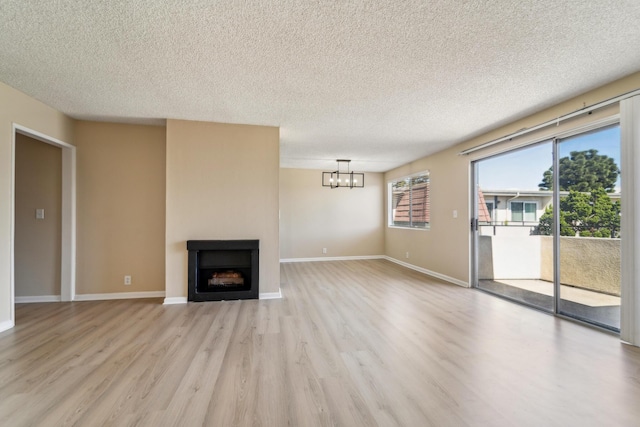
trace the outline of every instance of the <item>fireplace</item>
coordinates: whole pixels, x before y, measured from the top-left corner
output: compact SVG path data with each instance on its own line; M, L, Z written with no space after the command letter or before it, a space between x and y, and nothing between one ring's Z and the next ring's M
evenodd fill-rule
M188 300L197 302L244 299L257 299L259 295L259 240L188 240L187 244L188 256Z

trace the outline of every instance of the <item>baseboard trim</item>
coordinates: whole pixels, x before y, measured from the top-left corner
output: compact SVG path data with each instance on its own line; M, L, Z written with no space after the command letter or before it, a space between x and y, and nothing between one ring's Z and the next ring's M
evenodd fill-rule
M281 263L307 262L332 261L364 260L385 259L387 258L383 255L372 255L370 256L355 256L333 257L328 257L306 258L294 258L280 259Z
M302 258L296 258L280 259L280 263L310 262L331 261L365 260L384 259L402 266L422 273L442 280L462 287L468 288L470 287L468 283L458 279L439 273L401 261L385 255L375 255L371 256L356 256L334 257Z
M0 332L2 332L10 329L14 327L15 325L16 324L12 321L10 320L6 320L8 321L0 322Z
M281 289L279 288L277 292L264 293L260 293L259 295L259 299L262 300L277 299L281 299L282 297Z
M43 295L41 296L15 296L15 303L32 303L61 302L61 295Z
M165 297L164 300L163 305L186 304L188 302L186 297Z
M161 298L165 296L165 291L148 291L146 292L133 292L111 293L89 294L76 294L74 300L75 301L86 301L109 300L129 299L150 298Z
M442 280L462 287L469 288L469 284L468 283L458 279L439 273L420 267L401 261L391 257L385 256L384 259L402 266L422 273Z
M185 304L188 302L187 297L168 297L164 299L163 305ZM281 288L277 292L259 293L259 299L261 300L278 299L282 298Z

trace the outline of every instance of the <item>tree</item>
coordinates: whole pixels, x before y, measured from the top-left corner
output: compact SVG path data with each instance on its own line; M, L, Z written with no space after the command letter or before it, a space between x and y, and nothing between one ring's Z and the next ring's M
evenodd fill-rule
M587 193L571 190L568 196L564 197L560 200L560 236L574 236L579 235L583 237L618 237L620 228L620 201L613 202L603 188L599 188ZM553 207L549 206L539 220L538 233L544 235L551 235L553 231Z
M569 191L569 195L560 199L560 236L603 237L618 237L620 228L620 201L613 202L607 193L615 191L615 184L620 172L613 158L605 155L599 155L597 150L574 151L568 156L560 159L559 187L561 191ZM544 235L551 235L553 231L553 207L547 207L545 213L541 216L537 232ZM549 168L543 175L542 181L539 185L540 190L553 190L553 168Z
M606 192L613 192L620 171L613 158L605 155L600 155L597 150L593 149L582 151L574 151L570 153L570 156L561 158L559 162L560 169L559 182L560 190L568 191L573 190L581 192L589 192L601 188ZM543 173L542 182L538 185L541 190L553 190L553 169L552 167Z

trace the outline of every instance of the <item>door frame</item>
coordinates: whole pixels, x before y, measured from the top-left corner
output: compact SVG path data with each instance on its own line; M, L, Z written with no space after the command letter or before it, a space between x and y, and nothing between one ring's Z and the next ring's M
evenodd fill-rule
M502 149L484 156L477 157L470 162L471 200L471 214L470 233L471 249L470 276L471 280L470 287L482 290L479 286L478 274L479 270L479 235L477 222L478 214L478 163L489 158L515 151L547 141L552 143L552 162L553 170L559 170L559 144L564 140L571 137L599 130L614 125L620 125L620 114L615 114L587 124L559 132L553 136L547 136ZM564 318L574 320L610 331L610 328L568 315L560 311L560 238L559 209L554 209L553 257L554 275L554 284L553 307L551 311L516 300L495 294L508 300ZM558 191L554 191L552 196L553 206L560 206L560 195ZM559 174L553 174L553 189L559 188ZM621 253L621 262L625 264L633 261L626 258L627 254ZM621 176L622 189L625 187L624 176ZM621 139L621 153L623 144Z
M61 228L61 301L71 301L75 300L76 258L76 147L70 144L16 123L12 123L12 154L11 189L12 195L11 199L10 264L10 282L11 294L10 298L11 320L15 325L15 218L15 180L16 166L15 162L16 140L16 135L20 134L51 145L62 148L62 181Z

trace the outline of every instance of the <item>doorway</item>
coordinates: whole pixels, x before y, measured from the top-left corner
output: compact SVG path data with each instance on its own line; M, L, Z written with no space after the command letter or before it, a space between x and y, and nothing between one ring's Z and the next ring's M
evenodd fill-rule
M11 224L11 262L12 268L10 277L11 283L11 319L15 323L15 312L14 308L15 302L15 233L16 227L15 208L16 140L23 136L57 147L61 148L61 160L62 164L61 177L61 199L60 214L61 218L60 235L60 301L73 301L75 294L76 216L76 148L69 144L18 124L13 124L13 149L14 157L12 162L14 182L12 186L13 190L13 214Z
M15 151L15 179L14 216L15 220L14 245L14 270L16 302L46 302L60 301L61 289L60 281L61 277L61 200L62 148L39 141L17 132Z
M474 287L558 315L569 317L615 331L620 329L620 281L621 246L620 213L621 209L620 152L620 131L618 123L591 130L562 136L477 161L472 164L474 181Z

